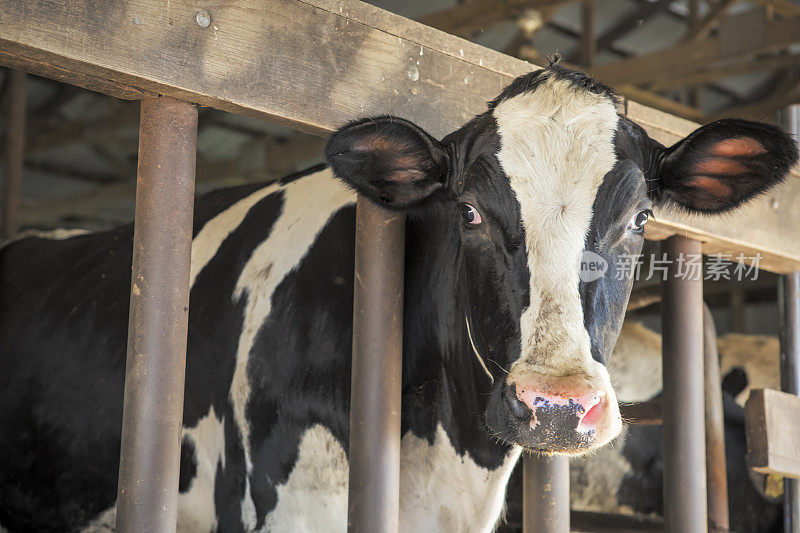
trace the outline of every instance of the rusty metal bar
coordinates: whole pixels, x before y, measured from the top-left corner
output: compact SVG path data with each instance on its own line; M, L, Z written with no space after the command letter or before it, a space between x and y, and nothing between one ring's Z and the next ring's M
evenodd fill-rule
M14 69L9 69L5 95L7 112L4 181L2 219L2 238L12 238L18 232L19 214L19 207L21 196L21 190L26 122L26 89L25 84L26 76L25 72Z
M401 402L405 215L378 207L360 196L357 203L354 299L354 309L349 457L348 531L358 533L393 533L398 530Z
M781 317L780 340L781 350L780 357L781 379L781 389L786 392L800 396L800 271L780 277L779 298ZM800 481L794 479L784 478L784 532L789 533L800 533ZM796 424L800 423L797 419L786 422Z
M706 472L708 507L708 532L713 533L728 533L730 527L729 518L724 419L716 327L709 307L704 302L703 307L704 368Z
M661 248L670 264L663 284L662 309L663 406L664 484L664 505L666 530L672 532L705 532L707 528L704 421L702 274L691 272L688 261L702 253L701 243L681 236L674 236L664 241Z
M570 527L569 461L567 457L558 455L549 456L526 454L523 460L523 533L569 533Z
M196 156L197 110L195 106L172 98L145 98L141 103L138 168L128 344L116 524L118 532L168 532L176 529L180 449L188 320L189 282Z

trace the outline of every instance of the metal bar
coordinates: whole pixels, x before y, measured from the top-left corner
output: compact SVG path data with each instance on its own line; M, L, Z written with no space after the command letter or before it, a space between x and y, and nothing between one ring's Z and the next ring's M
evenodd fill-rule
M5 239L13 237L18 232L19 210L24 152L26 117L26 103L25 72L14 69L9 69L6 90L7 116L3 197L2 224L2 235Z
M523 460L523 533L569 533L570 527L569 462L567 457L558 455L549 456L526 454Z
M780 358L781 390L792 394L800 395L800 273L794 272L780 277L779 288L779 306L781 318L780 337ZM784 478L784 532L789 533L800 533L800 480ZM793 135L796 141L800 141L800 105L792 105L782 110L781 121L788 132Z
M780 277L779 294L781 317L780 339L781 343L780 363L781 373L781 389L786 392L800 396L800 271ZM800 484L798 480L784 478L784 532L789 533L800 533ZM800 421L794 420L789 422L796 424Z
M379 207L360 196L357 203L356 229L354 308L349 457L348 531L359 533L393 533L398 531L401 404L405 216Z
M188 319L189 284L196 154L197 110L195 106L172 98L145 98L141 103L138 168L129 327L116 524L118 532L168 532L176 529L180 450Z
M664 486L664 506L666 530L672 532L706 532L707 526L706 484L705 471L703 346L702 275L694 275L687 266L694 256L699 256L702 251L700 242L680 236L673 236L663 241L662 248L669 265L666 279L663 283L662 310L663 406Z
M730 527L729 518L724 417L716 330L713 317L708 307L704 302L703 310L704 373L706 469L709 529L709 533L727 533Z

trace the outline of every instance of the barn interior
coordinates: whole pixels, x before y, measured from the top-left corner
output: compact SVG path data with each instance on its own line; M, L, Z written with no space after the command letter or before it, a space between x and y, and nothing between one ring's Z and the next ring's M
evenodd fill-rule
M624 97L700 124L724 117L738 117L782 124L789 106L800 103L800 2L793 0L382 0L369 3L497 51L540 65L558 53L566 63L596 74ZM106 229L133 221L137 166L139 102L124 100L46 78L26 74L24 81L25 134L20 197L4 193L4 202L18 202L17 215L3 228L6 239L27 231ZM321 162L324 139L271 122L209 108L200 108L197 141L197 194L236 184L271 181ZM778 367L777 338L779 333L778 276L765 270L751 270L740 280L732 267L708 278L709 265L717 259L705 257L704 295L721 338L732 335L763 336L770 352L753 355L767 359L776 376ZM664 526L657 512L645 514L630 512L630 521L600 527L595 521L591 507L572 524L580 531L658 530ZM659 302L630 312L627 320L639 322L658 334L661 329ZM509 488L509 517L502 531L522 531L518 484ZM4 67L0 69L4 118L16 104L12 88L13 70ZM650 291L660 282L646 258L634 290ZM641 60L661 62L661 74L637 72ZM659 256L659 241L651 240L645 245L644 258ZM9 163L8 152L4 149L0 175L6 188ZM3 145L8 144L10 120L0 122ZM787 21L795 21L794 31L772 32ZM711 41L721 42L718 53L705 53ZM776 205L786 199L775 197Z

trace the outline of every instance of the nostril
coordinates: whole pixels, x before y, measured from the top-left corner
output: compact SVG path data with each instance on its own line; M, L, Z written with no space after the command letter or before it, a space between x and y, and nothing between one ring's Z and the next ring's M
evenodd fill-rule
M595 428L602 416L604 407L604 401L597 401L583 416L578 425L578 431L587 431Z
M505 395L507 402L509 405L512 415L520 421L530 421L533 416L532 410L523 402L517 397L516 388L516 384L512 384L506 387Z

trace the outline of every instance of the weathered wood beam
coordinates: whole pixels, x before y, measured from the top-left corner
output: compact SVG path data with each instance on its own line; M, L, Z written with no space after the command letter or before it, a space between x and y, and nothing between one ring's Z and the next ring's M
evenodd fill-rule
M475 32L489 27L494 24L517 17L527 9L547 9L559 7L574 0L478 0L473 2L458 4L454 7L442 10L420 18L419 22L454 35L466 37Z
M752 389L745 406L745 418L747 445L747 462L749 467L762 474L775 474L796 479L800 478L800 422L800 398L792 394L770 389Z
M640 56L634 57L593 69L593 75L613 85L624 83L643 84L662 77L665 71L678 75L701 68L710 67L716 63L728 59L723 53L720 37L714 37L699 43L685 42L669 48ZM748 57L788 47L800 41L800 34L797 30L800 25L800 17L766 23L764 43L749 52Z
M769 120L774 122L777 111L784 107L800 102L800 80L795 77L790 77L769 96L766 98L757 98L751 103L728 109L721 113L715 114L708 117L709 121L727 117L737 117L746 118L752 120Z
M598 37L596 46L598 51L602 51L607 49L612 46L614 42L626 35L642 24L648 19L658 13L667 9L672 0L658 0L655 2L648 2L640 6L631 13L618 20L615 24ZM576 55L568 59L574 63L579 59Z
M96 5L96 11L88 14L79 0L8 0L0 11L0 64L20 66L35 73L123 97L160 93L222 110L275 120L291 127L322 135L357 117L390 113L413 121L440 137L486 109L486 103L516 76L531 70L533 66L361 2L325 0L288 1L274 0L243 0L211 9L211 23L204 29L194 21L198 8L186 0L172 0L167 8L160 0L124 0ZM648 230L650 237L679 233L703 241L708 252L762 254L761 266L780 273L800 269L800 212L790 207L800 200L800 180L792 179L773 195L766 196L731 214L702 218L661 210ZM694 129L697 125L629 101L626 113L659 141L671 144ZM780 208L772 207L773 196L781 197ZM783 36L790 30L770 26Z
M770 7L784 18L792 18L800 16L800 6L791 0L755 0L756 3Z
M547 24L549 28L557 32L575 39L580 39L580 33L555 21L550 20ZM743 99L736 93L724 87L712 84L708 86L708 89L727 97L737 104L742 103ZM610 45L607 49L622 58L627 58L634 57L633 54L614 45ZM664 12L670 12L668 9Z
M800 54L791 54L757 58L746 58L724 66L710 69L705 69L692 73L679 76L664 76L647 85L648 90L659 91L698 85L725 78L755 72L770 71L793 66L800 66Z
M716 4L711 4L709 10L703 18L693 23L691 29L682 40L682 42L698 42L707 36L715 24L728 13L727 12L740 0L719 0Z

